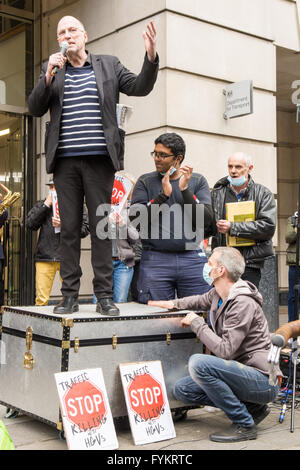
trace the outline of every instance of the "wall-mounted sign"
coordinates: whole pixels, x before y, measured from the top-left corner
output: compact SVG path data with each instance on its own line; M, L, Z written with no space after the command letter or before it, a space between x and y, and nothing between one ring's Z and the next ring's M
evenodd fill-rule
M69 450L109 450L118 448L118 444L102 372L102 369L90 369L57 373L56 372L55 377L59 398L64 430Z
M225 107L224 119L229 119L244 116L253 113L253 82L250 80L246 80L231 84L225 87L224 92L226 98Z
M120 364L120 369L121 377L129 418L133 438L136 445L140 445L175 438L176 436L171 413L169 406L162 368L160 360L159 361L143 362Z

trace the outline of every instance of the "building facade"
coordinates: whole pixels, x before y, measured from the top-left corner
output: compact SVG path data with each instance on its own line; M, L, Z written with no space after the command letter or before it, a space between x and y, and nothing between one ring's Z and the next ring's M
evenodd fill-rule
M36 0L32 2L0 0L0 15L2 23L16 17L16 10L23 13L23 31L18 31L15 26L0 34L0 64L6 64L10 57L22 53L23 62L11 61L10 79L6 67L0 69L0 124L9 111L8 106L22 107L21 117L26 116L26 97L32 84L37 81L42 62L57 50L56 29L59 19L66 14L80 18L88 33L88 48L91 52L116 55L124 65L134 72L139 72L144 54L142 34L147 22L153 18L157 29L160 70L158 80L152 93L143 99L121 95L119 102L133 106L133 114L128 124L126 139L125 170L137 177L141 174L153 170L153 161L150 156L155 138L163 132L172 131L180 133L186 141L187 147L186 161L206 177L211 187L221 177L227 173L227 157L235 151L244 151L252 156L254 164L253 176L256 181L265 185L274 193L278 207L278 226L274 241L278 264L278 283L280 292L285 292L288 286L287 269L285 262L285 220L297 209L298 183L300 174L299 137L300 124L296 122L297 114L296 99L300 99L300 57L300 2L293 0L172 0ZM31 184L31 194L26 196L29 202L46 196L48 177L45 170L44 140L45 124L49 117L45 116L32 122L32 144L24 143L31 175L22 173L25 187ZM224 89L228 84L250 79L253 84L253 114L233 119L224 119L225 103ZM85 298L92 295L92 275L89 239L83 240L81 257L83 274L80 295ZM28 50L29 31L33 32L31 57ZM60 295L58 278L54 287L53 298ZM1 166L0 183L8 172ZM25 53L19 44L25 45ZM23 74L16 67L17 62Z

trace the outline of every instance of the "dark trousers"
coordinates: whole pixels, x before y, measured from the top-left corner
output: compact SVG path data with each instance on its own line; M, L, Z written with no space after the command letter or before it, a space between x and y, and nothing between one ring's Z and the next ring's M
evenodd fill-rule
M144 250L140 261L138 285L138 301L145 304L150 300L173 300L177 297L180 298L196 295L201 295L208 291L211 287L207 284L203 278L203 267L207 260L205 254L200 251L168 252L148 251Z
M113 297L113 281L112 248L111 239L102 239L96 235L97 225L104 217L95 215L100 204L110 204L115 171L109 158L105 156L86 156L84 157L65 157L57 159L54 174L54 182L57 193L59 210L61 221L60 252L61 265L60 272L63 281L61 290L63 295L78 295L82 272L80 266L81 230L84 196L88 210L91 241L92 265L94 273L93 285L95 294L98 298Z
M256 268L246 267L244 272L242 276L240 277L244 280L248 281L252 283L259 289L259 285L261 277L261 270L260 268Z
M299 269L299 297L298 308L298 312L295 312L295 291L294 288L296 280L296 266L289 265L288 280L289 284L288 301L288 321L290 322L296 320L298 320L298 315L300 312L300 266ZM294 318L295 313L296 313L296 318Z

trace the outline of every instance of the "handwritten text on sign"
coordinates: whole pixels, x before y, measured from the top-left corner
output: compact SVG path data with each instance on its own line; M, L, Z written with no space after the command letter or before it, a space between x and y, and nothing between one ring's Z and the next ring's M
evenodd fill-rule
M114 449L118 448L118 444L112 418L101 369L89 369L87 370L67 372L55 374L56 383L59 395L60 405L64 428L69 449L102 450Z
M120 364L120 370L122 383L132 432L134 440L137 445L155 442L176 437L166 391L162 369L160 361L152 361L154 362Z

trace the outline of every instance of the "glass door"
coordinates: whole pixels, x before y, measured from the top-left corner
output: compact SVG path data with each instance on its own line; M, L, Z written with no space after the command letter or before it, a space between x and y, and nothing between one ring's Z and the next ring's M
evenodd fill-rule
M15 201L8 209L8 218L2 230L2 243L4 251L4 283L2 279L2 287L4 290L4 305L24 305L32 303L33 277L32 238L31 233L27 233L25 226L25 220L27 213L27 209L31 202L29 195L32 192L27 183L28 169L27 147L29 116L16 114L0 111L0 183L13 193L20 193L20 198ZM3 193L3 191L0 186L0 192Z

